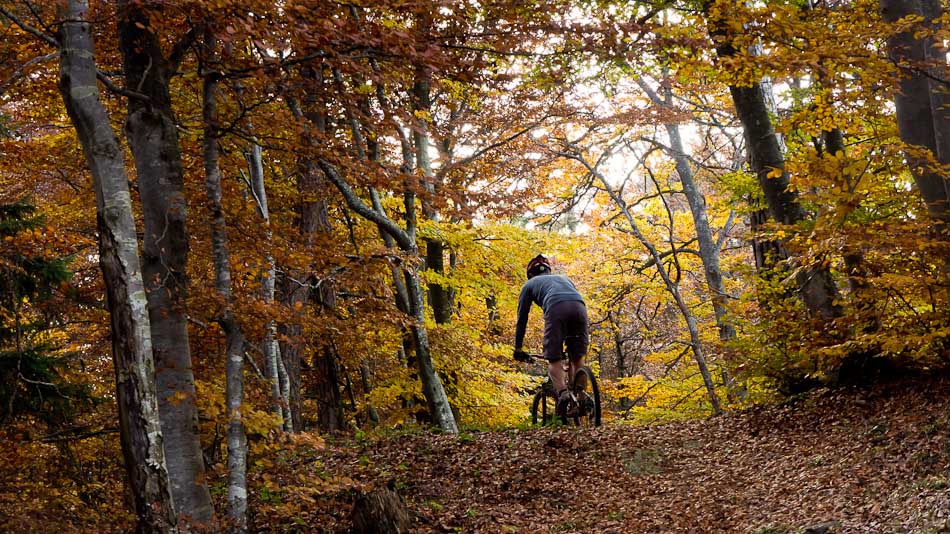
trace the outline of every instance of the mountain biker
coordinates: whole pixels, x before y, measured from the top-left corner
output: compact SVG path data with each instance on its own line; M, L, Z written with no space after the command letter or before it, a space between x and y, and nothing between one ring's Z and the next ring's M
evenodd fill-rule
M523 286L519 297L514 346L514 359L522 362L530 360L530 356L522 350L531 303L540 305L544 313L543 355L549 362L548 372L558 397L556 411L559 416L565 417L571 401L567 378L562 363L565 344L570 365L570 377L583 365L589 342L587 313L585 301L567 275L553 274L549 259L540 253L528 263L526 271L528 280Z

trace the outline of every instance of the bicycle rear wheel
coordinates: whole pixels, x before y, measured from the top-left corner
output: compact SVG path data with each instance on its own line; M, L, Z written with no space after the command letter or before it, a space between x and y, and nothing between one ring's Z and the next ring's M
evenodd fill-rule
M532 404L531 410L532 424L545 426L554 423L557 400L551 388L544 384L535 395Z
M572 381L572 392L576 400L577 405L571 418L576 426L601 426L601 399L598 385L591 369L584 365L576 371Z

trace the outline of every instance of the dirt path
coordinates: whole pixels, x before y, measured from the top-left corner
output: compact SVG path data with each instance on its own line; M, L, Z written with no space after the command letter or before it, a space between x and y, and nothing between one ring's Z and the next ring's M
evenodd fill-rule
M641 427L611 425L591 431L568 428L517 430L449 436L418 435L330 447L315 472L313 463L295 472L300 484L309 478L352 482L351 487L366 489L387 483L396 488L416 515L415 528L422 532L706 532L793 533L830 526L829 532L896 532L931 533L950 532L950 383L947 379L912 385L893 384L870 392L820 392L787 406L759 408L710 420ZM318 497L305 523L330 531L346 531L353 490Z

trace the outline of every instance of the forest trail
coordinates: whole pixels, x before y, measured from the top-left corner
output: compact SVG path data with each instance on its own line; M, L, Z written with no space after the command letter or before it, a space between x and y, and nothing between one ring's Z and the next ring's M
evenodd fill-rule
M867 391L821 390L780 406L759 407L713 419L644 426L610 424L598 429L524 429L444 435L407 435L356 442L335 442L287 475L281 483L305 486L315 480L340 486L336 491L313 494L312 507L295 520L330 531L347 531L354 493L387 484L395 487L415 516L414 529L421 532L734 532L785 534L805 532L950 532L950 378L883 385ZM269 515L261 502L258 525L281 529Z

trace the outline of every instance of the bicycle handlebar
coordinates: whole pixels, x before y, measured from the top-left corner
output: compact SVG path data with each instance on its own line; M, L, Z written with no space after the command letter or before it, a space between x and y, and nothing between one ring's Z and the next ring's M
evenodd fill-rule
M528 363L533 360L536 360L547 361L545 357L543 355L530 353L525 352L524 354L527 358L528 359L523 361L524 363Z

